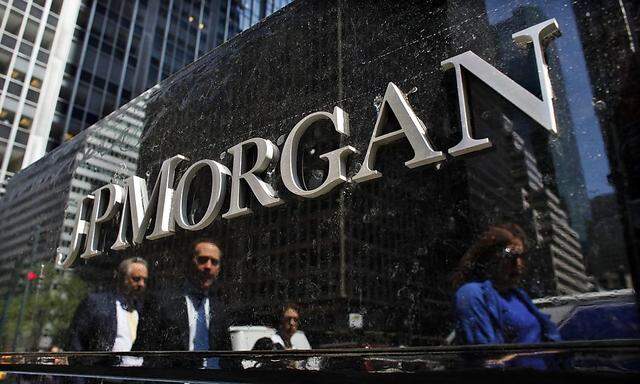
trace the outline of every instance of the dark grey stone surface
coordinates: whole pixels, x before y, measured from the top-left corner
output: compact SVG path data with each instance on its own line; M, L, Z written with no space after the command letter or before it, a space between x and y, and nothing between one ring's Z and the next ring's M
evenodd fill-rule
M349 177L359 171L378 113L379 103L389 82L397 84L427 129L427 134L436 149L445 151L461 139L454 72L441 70L440 62L470 49L536 95L540 94L532 50L513 45L511 34L555 16L563 34L546 47L560 134L552 135L472 75L466 74L475 137L489 137L493 144L491 149L412 169L403 166L413 153L405 139L382 148L375 163L383 178L359 184L345 183L326 196L305 201L292 195L280 181L277 163L262 175L286 202L279 207L264 208L251 196L249 204L254 214L231 220L219 218L209 228L194 235L178 229L174 237L151 241L122 253L110 251L100 257L79 262L75 272L102 290L109 286L111 268L128 255L142 256L151 262L151 289L174 288L182 283L180 268L194 236L211 236L225 243L220 291L235 324L269 324L283 302L294 302L300 305L304 328L313 346L410 346L440 345L453 328L452 275L462 256L489 225L517 222L529 236L528 270L522 286L534 297L582 293L597 289L630 287L631 276L637 276L637 202L633 190L638 178L631 160L639 147L632 132L622 149L618 132L638 125L638 111L626 105L637 98L638 77L630 65L637 60L638 14L633 4L623 2L630 12L624 20L619 2L473 1L426 1L380 2L299 0L196 61L159 85L141 105L144 115L137 174L153 184L163 160L180 153L190 159L178 169L178 178L195 160L212 159L231 167L233 157L224 151L240 142L257 136L282 145L282 139L304 115L340 106L349 114L351 137L340 141L329 125L320 123L301 141L304 182L312 186L327 168L317 155L347 143L360 150L347 161ZM597 230L600 220L619 220L616 234L623 263L607 264ZM201 215L208 187L199 177L190 210ZM349 329L347 314L363 314L364 329ZM594 216L590 210L595 199L609 203ZM46 160L33 165L25 174L50 167ZM391 118L385 132L397 129L397 121ZM622 278L610 280L610 271Z

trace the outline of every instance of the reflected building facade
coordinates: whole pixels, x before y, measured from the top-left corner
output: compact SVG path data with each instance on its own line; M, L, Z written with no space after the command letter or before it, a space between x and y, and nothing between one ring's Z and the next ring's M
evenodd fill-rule
M592 289L586 273L585 260L577 232L573 230L561 199L544 181L547 177L540 170L537 159L529 148L530 144L525 141L516 130L512 121L501 111L495 110L491 112L484 110L484 118L478 119L477 132L485 132L489 129L499 131L491 135L494 151L486 155L487 161L480 164L469 164L469 186L471 207L477 217L488 216L493 223L507 222L519 224L529 235L527 258L528 271L525 283L528 292L534 296L550 296L582 293ZM476 95L476 101L482 100L495 101L489 94ZM496 105L500 102L486 105Z
M576 2L573 7L579 32L581 37L591 83L596 115L604 138L606 154L611 169L607 180L616 189L614 194L592 197L591 205L596 213L590 224L590 228L595 235L595 248L591 255L590 268L603 288L624 288L631 285L629 281L634 280L636 292L640 287L640 277L637 273L640 262L640 162L638 155L640 151L640 114L637 107L640 100L640 94L633 84L640 76L640 7L637 2L624 0L600 6L587 1ZM624 228L623 235L610 236L616 228ZM612 31L619 27L625 34L616 34ZM610 71L612 67L620 68L620 73ZM616 213L607 212L608 209L616 209ZM592 40L591 36L598 36L598 41Z
M3 90L0 100L0 153L3 157L0 175L0 194L4 193L6 182L12 175L126 103L136 96L217 46L290 2L286 0L237 1L221 0L122 1L76 0L67 1L55 0L2 0L0 4L1 30L0 73Z
M78 200L98 186L121 180L135 173L137 167L139 143L143 128L144 104L147 95L151 90L137 98L124 108L116 112L96 126L86 130L73 141L73 145L64 146L64 150L57 150L38 168L39 174L21 173L15 177L20 181L21 188L12 188L13 184L9 184L7 193L0 203L1 210L0 217L4 229L0 237L0 259L5 264L0 273L0 286L8 287L17 268L36 265L41 262L49 262L59 251L67 255L74 226Z
M537 295L559 295L579 293L594 289L587 276L585 253L590 247L588 224L591 214L586 185L574 130L574 126L562 72L561 64L556 55L549 55L550 74L554 87L554 100L556 118L562 131L556 137L538 126L520 112L497 98L481 93L476 97L477 103L488 104L482 109L491 111L490 105L502 105L501 110L493 110L494 126L503 127L512 144L506 146L506 150L516 154L516 158L505 159L504 163L513 168L509 173L516 177L504 186L514 185L520 190L522 206L517 214L524 213L527 218L522 224L531 231L532 249L529 265L536 267L530 271L529 282ZM537 23L548 18L538 6L523 6L514 9L510 17L492 27L496 40L495 59L503 62L506 73L532 93L539 95L539 84L534 77L525 75L535 70L532 54L513 45L507 31L518 30ZM552 52L558 48L551 45L547 48ZM483 119L476 119L482 125Z

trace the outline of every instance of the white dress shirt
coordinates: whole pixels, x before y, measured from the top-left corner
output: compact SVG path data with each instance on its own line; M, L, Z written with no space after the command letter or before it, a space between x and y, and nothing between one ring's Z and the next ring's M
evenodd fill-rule
M137 310L127 311L120 300L116 300L116 318L117 322L116 331L116 336L112 350L115 352L122 352L131 351L132 346L135 341L139 317Z

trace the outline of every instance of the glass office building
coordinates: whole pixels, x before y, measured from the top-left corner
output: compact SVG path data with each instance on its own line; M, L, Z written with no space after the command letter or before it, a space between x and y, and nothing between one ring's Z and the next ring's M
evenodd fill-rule
M63 0L4 1L0 2L0 80L2 84L0 123L0 154L2 159L0 171L0 194L4 193L6 182L15 172L28 165L141 93L210 50L288 3L280 0L243 1L219 0L206 1L90 0Z
M22 168L29 147L35 144L29 142L36 129L34 121L46 105L51 109L57 97L54 84L64 62L58 55L70 47L63 42L59 32L56 39L56 31L64 31L75 22L69 12L73 13L71 1L63 8L63 1L0 1L0 80L2 84L2 91L0 95L0 154L2 159L0 170L0 192L4 191L5 180Z

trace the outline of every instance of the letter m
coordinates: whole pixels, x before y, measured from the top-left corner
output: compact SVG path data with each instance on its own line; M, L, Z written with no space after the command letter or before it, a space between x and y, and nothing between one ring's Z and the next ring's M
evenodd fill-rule
M155 221L153 231L146 238L151 240L172 235L175 231L173 216L171 210L174 191L173 187L176 168L179 163L187 158L181 155L177 155L164 161L150 197L147 192L147 186L145 180L137 176L130 176L125 183L125 194L123 198L123 206L117 238L110 249L121 250L128 248L131 244L127 239L128 226L131 225L132 241L134 245L141 244L155 214Z

